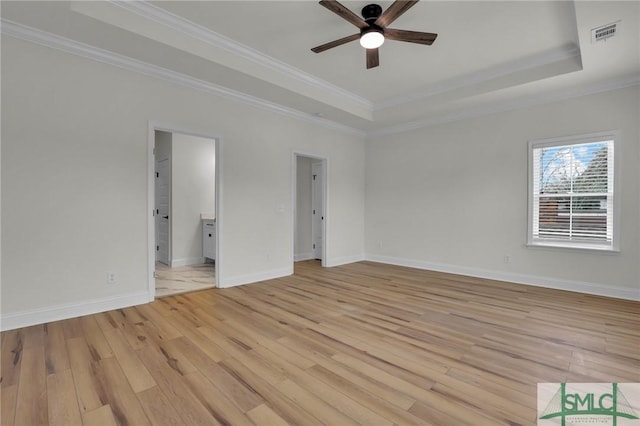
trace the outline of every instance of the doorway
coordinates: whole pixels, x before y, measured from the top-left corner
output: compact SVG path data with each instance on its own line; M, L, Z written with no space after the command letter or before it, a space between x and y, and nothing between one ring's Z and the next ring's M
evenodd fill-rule
M150 165L154 164L150 180L149 203L152 207L152 220L149 228L149 289L150 299L216 287L216 280L219 275L219 208L219 138L183 130L170 126L150 125Z
M293 219L294 224L293 239L293 258L294 262L306 260L318 260L325 266L326 256L327 193L327 159L319 156L299 153L294 153L293 182Z

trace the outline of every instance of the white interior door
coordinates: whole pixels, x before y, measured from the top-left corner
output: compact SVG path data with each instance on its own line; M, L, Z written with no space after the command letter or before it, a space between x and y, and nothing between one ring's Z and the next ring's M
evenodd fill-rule
M324 198L324 187L323 164L322 162L317 162L312 164L312 245L314 258L321 260L323 259L323 246L324 210L323 202Z
M170 221L171 199L171 164L169 159L163 159L156 162L156 183L155 187L156 199L156 260L165 264L170 265Z

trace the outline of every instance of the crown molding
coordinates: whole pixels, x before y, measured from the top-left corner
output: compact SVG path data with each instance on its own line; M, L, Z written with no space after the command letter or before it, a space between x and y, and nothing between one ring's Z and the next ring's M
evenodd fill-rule
M166 81L217 96L241 102L257 108L274 112L299 120L360 137L375 138L391 135L456 121L477 117L494 113L517 109L629 87L640 84L640 75L574 88L472 108L410 122L385 127L371 132L367 132L327 119L323 118L240 92L161 67L137 60L83 43L1 18L0 25L2 34L104 63L135 72L162 79Z
M498 78L503 77L520 72L531 70L558 62L565 61L574 58L580 58L581 54L579 46L575 45L557 49L507 64L493 67L470 75L457 78L438 84L432 86L425 90L411 93L390 98L375 104L374 111L378 111L411 102L421 100L444 93L486 82Z
M448 114L432 117L425 119L382 128L372 132L367 132L367 138L376 138L410 131L446 123L507 111L580 97L588 95L620 89L637 85L640 85L640 76L636 75L580 87L551 92L546 94L526 97L511 101L506 101L459 111Z
M284 115L303 121L349 134L361 137L365 137L365 132L339 123L240 92L161 67L154 65L106 50L60 36L38 29L30 27L2 18L0 21L2 34L43 46L59 50L89 59L118 67L127 70L162 79L169 82L221 97L241 102L255 107Z
M237 56L251 61L269 69L318 89L328 92L345 99L369 111L374 109L373 103L369 100L287 64L207 28L145 1L134 1L108 0L108 2L136 14L205 42L213 46L227 51Z

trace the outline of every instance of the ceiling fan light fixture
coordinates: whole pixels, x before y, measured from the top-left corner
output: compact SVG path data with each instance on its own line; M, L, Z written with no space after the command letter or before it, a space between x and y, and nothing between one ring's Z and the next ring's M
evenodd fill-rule
M367 49L374 49L379 47L383 44L385 39L383 34L381 30L370 28L363 32L360 38L360 42L361 46Z
M384 43L385 39L429 45L433 44L438 34L389 28L389 25L421 0L396 0L383 11L382 7L377 4L368 4L361 10L362 18L359 17L349 9L336 0L320 0L318 3L346 21L359 28L359 32L315 47L310 50L317 54L359 39L360 43L366 50L366 66L368 70L379 66L379 47Z

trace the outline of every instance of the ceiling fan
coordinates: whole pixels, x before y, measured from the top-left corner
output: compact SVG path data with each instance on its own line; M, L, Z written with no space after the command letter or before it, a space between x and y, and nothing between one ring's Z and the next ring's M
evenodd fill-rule
M337 46L359 39L361 44L366 50L366 65L367 69L379 66L379 48L386 39L430 45L435 41L438 34L394 29L386 27L411 8L420 0L397 0L393 3L383 12L381 7L376 4L369 4L362 9L363 19L335 0L320 0L320 4L347 21L360 28L360 32L310 49L315 53L319 53Z

